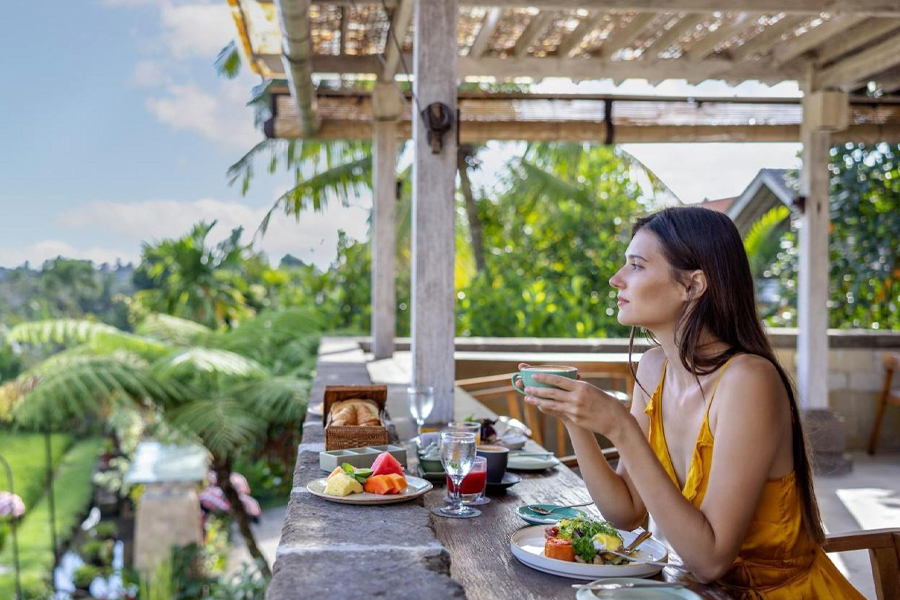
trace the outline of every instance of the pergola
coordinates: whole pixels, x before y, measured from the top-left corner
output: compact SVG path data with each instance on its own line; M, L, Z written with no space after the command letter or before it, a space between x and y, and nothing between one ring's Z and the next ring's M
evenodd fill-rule
M397 139L411 137L414 144L412 341L414 384L436 386L436 407L432 419L439 422L452 419L454 360L454 191L457 143L495 140L587 141L591 142L802 141L803 149L800 241L798 383L801 402L805 409L827 409L828 181L829 148L834 142L900 142L900 68L900 0L533 0L388 0L375 4L349 0L314 3L309 0L229 0L250 66L265 79L287 79L287 86L272 86L271 116L264 129L269 137L320 139L373 139L374 204L372 330L375 358L391 356L394 336L394 216ZM687 98L459 93L460 79L505 81L524 77L537 82L549 76L575 79L645 79L654 84L667 80L780 83L798 81L804 98ZM375 80L372 92L322 85L322 80L348 78ZM413 99L395 83L411 78Z

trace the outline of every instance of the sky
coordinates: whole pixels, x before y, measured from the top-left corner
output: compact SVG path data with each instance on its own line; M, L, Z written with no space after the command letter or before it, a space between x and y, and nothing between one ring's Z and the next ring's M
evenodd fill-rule
M261 164L246 196L227 182L226 169L263 137L254 127L252 110L246 106L251 88L261 81L247 69L232 82L218 77L212 64L219 50L236 35L226 0L81 0L77 2L12 2L3 8L6 25L0 41L0 71L4 74L0 105L0 266L36 265L59 255L102 262L137 261L143 242L184 235L195 222L217 220L216 238L225 237L234 227L244 226L247 242L270 207L291 181L285 173L268 174ZM686 202L739 195L760 168L796 167L798 144L647 144L626 146ZM323 267L333 261L339 229L356 239L365 239L370 198L362 197L347 207L332 205L323 214L305 213L299 221L278 215L258 246L276 261L287 252ZM770 87L749 83L734 89L714 82L695 87L668 81L653 89L644 81L574 83L548 79L536 89L560 91L724 95L797 95L796 85ZM514 151L514 146L494 145L498 152L490 152L475 183L490 190L503 163Z

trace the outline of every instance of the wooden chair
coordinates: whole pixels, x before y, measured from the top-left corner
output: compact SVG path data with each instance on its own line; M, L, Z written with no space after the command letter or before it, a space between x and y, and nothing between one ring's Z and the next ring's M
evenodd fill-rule
M883 362L885 369L885 376L882 393L878 401L876 416L870 438L868 449L868 454L873 454L876 452L880 430L887 405L892 404L900 406L900 388L892 390L891 385L894 372L900 370L900 353L884 353Z
M825 552L842 552L860 550L868 550L872 567L877 600L900 600L900 529L881 529L828 535L823 546Z

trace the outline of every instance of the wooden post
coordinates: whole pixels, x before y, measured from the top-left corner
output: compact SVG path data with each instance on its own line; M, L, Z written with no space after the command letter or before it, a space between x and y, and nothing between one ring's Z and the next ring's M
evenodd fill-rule
M373 110L374 114L372 162L373 194L372 277L372 300L371 321L372 351L375 359L389 358L393 355L396 326L395 261L396 252L395 231L395 210L397 198L396 188L397 124L400 114L400 103L397 89L390 83L378 83L373 92Z
M832 131L845 128L849 105L846 93L830 91L808 92L804 97L801 139L803 144L802 195L805 199L805 206L800 218L799 240L798 337L797 345L798 357L797 372L800 403L804 409L828 409L827 373L828 369L828 329L829 235L829 195L830 189L828 165Z
M830 178L828 167L830 158L831 132L846 128L849 120L849 106L847 93L835 91L810 91L808 87L804 95L801 134L803 145L803 164L801 190L804 202L799 231L799 258L797 367L798 393L815 466L818 472L832 474L847 472L852 468L852 462L846 454L846 437L843 418L829 409L828 386L828 347L829 219Z
M435 405L428 423L445 423L453 419L454 345L455 318L454 257L455 212L454 201L457 152L456 95L457 89L457 0L417 0L415 10L414 72L417 103L412 107L414 156L413 170L412 241L412 335L413 385L435 387ZM442 149L435 155L427 138L427 130L420 112L433 103L444 103L448 108L454 124L442 135Z

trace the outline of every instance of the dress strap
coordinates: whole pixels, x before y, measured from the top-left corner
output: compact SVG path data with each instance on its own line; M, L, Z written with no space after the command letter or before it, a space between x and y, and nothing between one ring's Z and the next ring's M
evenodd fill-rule
M709 412L715 397L716 392L719 384L727 368L731 362L737 355L730 358L725 362L721 368L717 379L714 385L710 399L708 403L705 416L705 419L708 423Z

